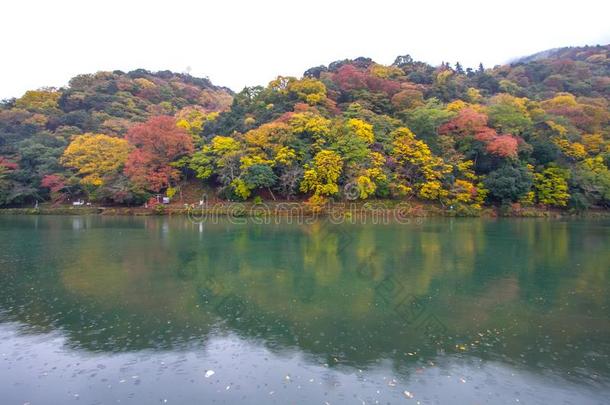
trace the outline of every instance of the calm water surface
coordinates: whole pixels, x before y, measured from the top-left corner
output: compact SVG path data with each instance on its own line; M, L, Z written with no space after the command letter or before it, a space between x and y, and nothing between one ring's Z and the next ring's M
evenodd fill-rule
M383 225L314 223L310 224L194 224L183 218L0 216L0 404L108 404L301 403L510 404L609 404L610 393L610 221L484 220L480 219L426 220L421 223Z

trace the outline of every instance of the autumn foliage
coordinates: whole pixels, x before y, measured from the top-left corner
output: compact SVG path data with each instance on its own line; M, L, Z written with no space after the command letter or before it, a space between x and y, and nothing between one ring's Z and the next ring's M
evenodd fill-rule
M518 140L514 136L510 135L501 135L495 137L488 141L486 145L486 149L490 154L494 154L501 157L510 158L517 158Z
M0 167L1 167L6 170L14 170L18 168L18 164L7 159L7 158L0 156Z
M457 116L447 123L440 127L439 134L447 134L461 138L470 137L484 144L487 152L494 155L505 158L516 158L518 150L519 140L515 136L508 134L499 135L496 130L488 126L488 118L485 113L476 111L471 108L464 108L458 111Z
M116 71L77 76L63 89L46 88L29 91L19 98L0 103L0 205L28 204L40 198L61 201L66 195L111 204L142 204L159 192L174 198L179 188L193 182L204 183L215 198L229 200L298 199L306 202L312 211L320 211L329 200L416 199L432 201L457 213L475 214L484 204L553 206L575 208L610 207L610 46L559 49L492 69L445 63L435 67L402 54L389 66L361 57L306 69L302 77L278 76L266 85L247 87L238 93L212 84L209 80L165 71L155 73L140 69L127 73Z
M193 152L194 148L191 138L184 128L178 127L175 118L167 116L151 117L147 122L133 126L126 135L126 139L134 148L128 157L125 166L125 174L138 186L154 191L158 191L169 186L173 182L178 180L180 176L180 171L170 164L180 157Z
M66 149L63 154L61 162L68 167L77 169L78 174L82 176L81 183L96 186L101 186L104 182L104 177L111 175L123 166L127 158L129 151L129 146L126 140L101 134L84 134L75 138Z

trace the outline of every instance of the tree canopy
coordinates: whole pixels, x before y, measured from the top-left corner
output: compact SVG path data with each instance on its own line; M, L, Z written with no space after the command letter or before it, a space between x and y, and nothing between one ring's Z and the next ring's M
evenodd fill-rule
M465 67L461 64L432 66L404 55L387 67L366 58L343 60L306 70L302 78L279 76L265 86L247 87L237 93L214 85L208 80L165 71L153 73L142 69L126 73L118 71L76 76L64 89L45 88L26 92L22 97L0 103L0 205L17 205L44 199L59 201L66 195L83 195L92 200L119 203L139 203L152 193L169 192L188 181L204 182L217 191L217 197L244 200L258 196L289 199L298 196L318 205L328 199L414 198L477 209L483 205L515 203L577 208L610 206L610 46L559 49L490 69Z

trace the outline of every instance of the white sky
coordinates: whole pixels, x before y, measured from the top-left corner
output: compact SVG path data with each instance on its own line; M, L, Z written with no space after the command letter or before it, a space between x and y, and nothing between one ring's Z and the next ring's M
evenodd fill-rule
M481 61L487 66L503 63L512 58L560 46L610 43L610 2L603 0L556 1L514 0L510 1L372 0L367 1L289 0L156 1L114 0L66 1L5 0L0 2L0 25L3 36L0 48L0 99L21 95L25 90L48 86L63 86L76 74L115 69L126 71L138 68L184 72L190 67L192 75L210 78L216 84L239 90L246 85L265 84L279 74L300 76L307 68L340 59L367 56L380 63L391 64L397 55L409 53L416 59L437 65L442 61L460 61L463 65L475 67Z

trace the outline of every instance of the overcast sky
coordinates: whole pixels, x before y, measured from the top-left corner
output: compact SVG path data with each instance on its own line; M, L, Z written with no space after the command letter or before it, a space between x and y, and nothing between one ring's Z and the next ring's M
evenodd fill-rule
M0 2L0 24L3 36L0 52L0 99L22 95L25 90L48 86L64 86L73 75L104 70L131 70L137 68L189 72L195 76L207 76L216 84L239 90L246 85L265 84L279 74L300 76L307 68L340 59L367 56L380 63L391 64L397 55L410 54L415 58L435 65L443 61L460 61L464 65L474 67L481 61L487 66L506 62L512 58L560 46L610 43L610 3L601 0L555 1L516 0L508 1L405 1L393 0L345 1L319 0L167 1L102 0L78 1L56 0L50 1L8 0Z

